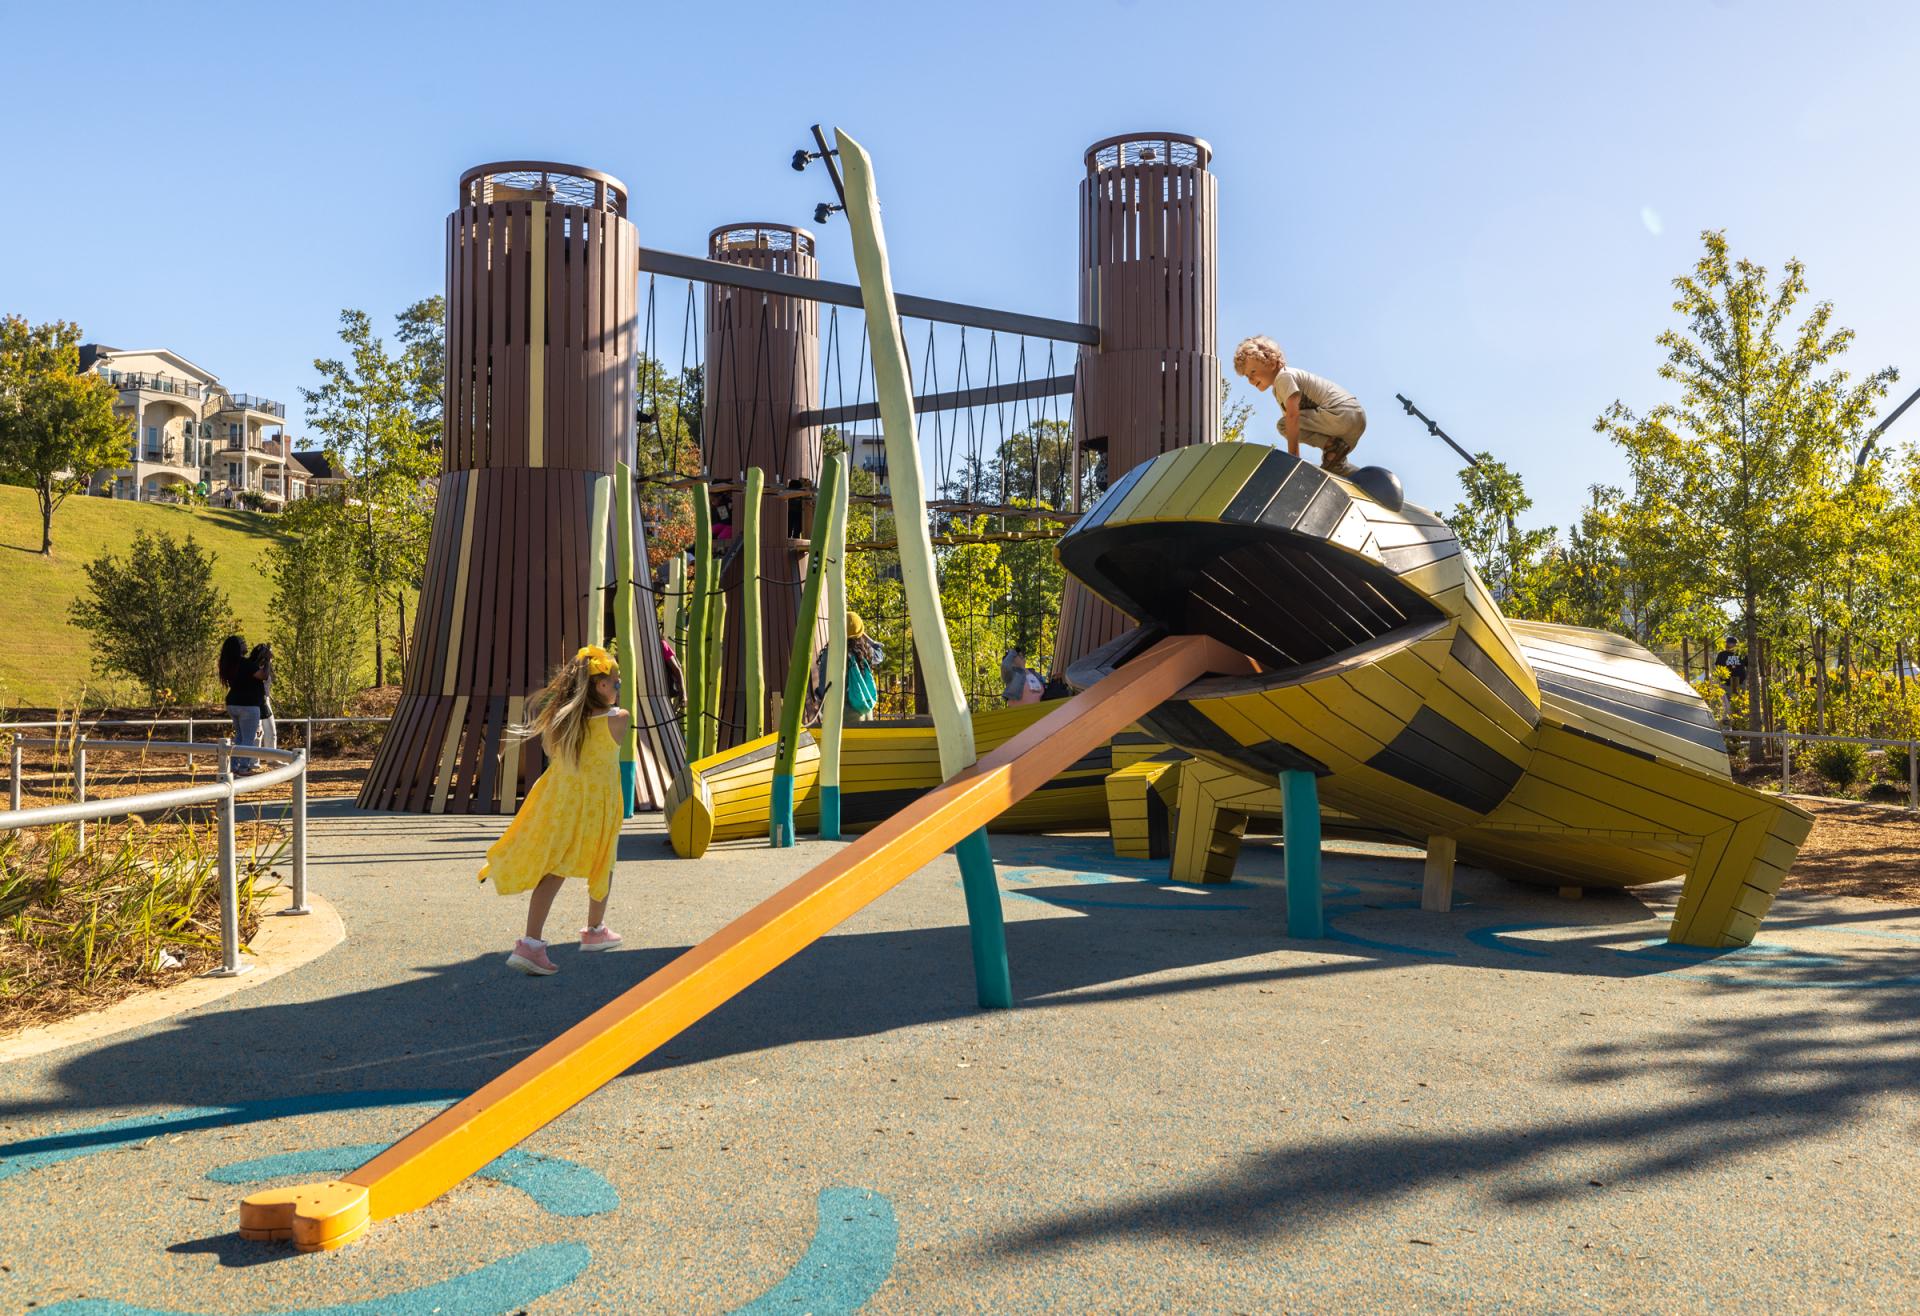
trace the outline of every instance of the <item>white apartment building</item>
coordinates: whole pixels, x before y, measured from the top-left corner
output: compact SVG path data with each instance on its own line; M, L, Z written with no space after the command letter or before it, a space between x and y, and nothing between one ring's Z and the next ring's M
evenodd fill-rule
M127 466L95 475L91 492L101 496L149 501L177 501L193 490L215 504L277 510L308 493L309 471L294 458L284 426L285 406L280 402L230 390L212 373L167 349L126 350L86 343L80 347L81 369L99 374L120 390L115 412L128 418L134 430Z

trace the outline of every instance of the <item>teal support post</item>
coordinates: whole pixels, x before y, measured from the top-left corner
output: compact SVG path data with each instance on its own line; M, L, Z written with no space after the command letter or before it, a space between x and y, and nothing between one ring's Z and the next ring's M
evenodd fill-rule
M1312 772L1291 770L1281 772L1284 858L1288 936L1315 940L1324 936L1324 922L1321 869L1321 832L1316 777Z
M1007 1009L1013 1004L1002 907L987 831L983 827L968 836L955 847L969 919L970 938L980 1007Z

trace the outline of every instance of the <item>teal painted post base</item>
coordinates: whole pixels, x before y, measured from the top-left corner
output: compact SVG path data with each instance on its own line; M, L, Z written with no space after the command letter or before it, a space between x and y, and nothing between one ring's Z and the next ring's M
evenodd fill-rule
M620 771L622 794L623 818L631 819L634 815L634 805L637 780L637 762L630 760L623 760L620 764Z
M962 840L954 849L961 873L968 914L979 1005L985 1009L1006 1009L1013 1005L1002 908L987 832L983 827Z
M818 834L821 839L832 840L842 840L840 824L840 788L836 786L825 786L820 788L820 817Z
M769 840L772 848L787 848L795 845L794 801L794 779L791 775L775 774L772 779Z
M1325 936L1322 892L1320 815L1317 797L1317 779L1311 771L1281 771L1284 862L1286 886L1287 929L1290 937L1316 939Z

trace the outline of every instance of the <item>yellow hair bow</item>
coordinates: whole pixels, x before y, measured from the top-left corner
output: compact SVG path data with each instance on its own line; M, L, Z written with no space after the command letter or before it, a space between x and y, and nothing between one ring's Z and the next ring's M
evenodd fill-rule
M590 674L596 676L614 673L617 665L613 657L602 647L595 645L588 645L580 648L576 653L575 658L588 664Z

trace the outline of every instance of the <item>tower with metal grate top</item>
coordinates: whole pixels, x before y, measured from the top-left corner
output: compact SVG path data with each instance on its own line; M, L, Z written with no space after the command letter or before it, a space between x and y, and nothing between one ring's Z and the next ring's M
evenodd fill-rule
M822 430L805 415L820 407L819 308L815 301L717 283L706 284L705 371L702 422L708 472L714 484L738 486L751 466L760 468L765 480L761 512L761 648L765 690L775 692L784 689L801 599L813 505L811 497L795 496L818 486L822 460ZM713 229L708 240L709 259L751 269L808 278L818 277L814 235L804 229L779 223L742 222ZM725 749L744 739L746 693L743 682L743 562L735 555L720 576L726 603L718 746ZM744 522L744 490L724 494L735 536ZM770 708L763 711L762 726L773 727Z
M1077 365L1075 431L1076 485L1109 486L1141 463L1173 448L1219 440L1222 420L1221 375L1217 338L1217 181L1210 171L1211 148L1204 140L1183 134L1143 133L1107 138L1086 150L1080 194L1080 320L1099 326L1100 344L1082 348ZM1060 628L1052 670L1059 676L1078 658L1115 638L1132 624L1123 615L1070 578L1065 584Z
M503 162L470 169L459 179L457 208L446 220L447 341L442 474L403 694L359 798L363 807L422 812L511 813L544 766L540 743L509 736L554 666L583 645L610 641L611 589L621 570L645 578L643 544L634 552L639 564L615 562L615 463L633 461L636 428L637 238L621 182L595 170L541 162ZM662 745L642 734L639 788L643 808L664 794ZM637 651L657 673L659 657L636 635Z

